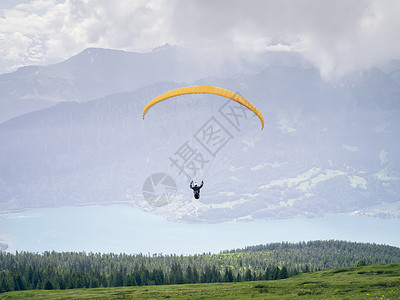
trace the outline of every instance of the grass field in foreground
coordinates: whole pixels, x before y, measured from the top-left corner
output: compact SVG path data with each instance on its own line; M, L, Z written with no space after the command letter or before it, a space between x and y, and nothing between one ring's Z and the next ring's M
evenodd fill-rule
M145 299L273 299L292 299L296 298L311 299L400 299L400 263L394 263L383 265L376 265L354 268L346 268L302 274L288 279L273 281L257 281L233 283L221 283L174 285L107 288L60 290L54 290L50 291L42 290L11 292L0 294L0 299L103 299L122 298Z

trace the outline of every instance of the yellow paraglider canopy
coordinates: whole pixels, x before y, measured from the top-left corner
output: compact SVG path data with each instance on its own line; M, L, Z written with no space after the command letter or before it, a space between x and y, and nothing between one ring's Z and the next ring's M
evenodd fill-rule
M190 87L186 87L174 89L164 93L156 97L149 102L144 108L142 117L144 118L147 112L151 107L160 102L173 97L181 95L190 94L200 94L204 93L213 94L225 97L234 101L246 107L255 113L260 120L262 125L262 130L264 127L264 119L260 111L249 101L243 97L231 91L222 88L211 86L192 86Z

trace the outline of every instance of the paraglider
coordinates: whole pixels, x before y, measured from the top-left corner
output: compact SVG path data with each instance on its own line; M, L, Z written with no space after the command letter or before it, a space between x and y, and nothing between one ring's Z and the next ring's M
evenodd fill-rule
M212 94L226 98L234 101L252 112L257 116L261 123L261 131L264 127L264 118L260 111L249 101L239 94L222 88L211 86L191 86L189 87L178 88L166 92L156 97L147 103L142 114L143 121L150 108L151 108L161 102L175 97L190 94ZM190 183L190 187L193 191L195 199L200 199L200 190L204 184L202 180L200 187L197 184L193 185L193 179ZM224 139L220 138L217 142L215 138L211 139L211 132L202 133L205 137L208 133L209 140L213 140L215 145L224 145L232 136L228 133L228 138ZM179 174L183 173L186 175L184 167L177 165L176 160L169 159L173 162L173 165L178 167L180 171ZM186 142L183 144L186 145L185 151L195 154L202 156L194 151L189 151L190 145ZM215 157L216 152L221 148L217 148L214 152L207 148L212 157ZM201 159L202 164L200 169L203 169L205 163L210 161L209 160ZM214 131L210 130L213 132L223 132L223 130L218 129ZM191 165L190 170L198 170ZM177 154L181 154L179 150L174 153ZM194 139L198 138L195 134ZM197 108L193 108L195 112ZM218 100L218 97L214 98ZM212 104L209 106L213 106L213 102ZM194 121L197 118L193 118ZM190 178L188 175L186 178ZM190 177L194 179L194 176Z
M145 107L143 111L142 117L143 119L150 108L160 102L177 96L188 94L213 94L225 97L234 101L244 106L253 112L261 120L262 130L264 127L264 119L260 111L249 101L243 97L238 94L228 90L222 88L211 86L194 86L190 87L186 87L174 89L160 95L156 97L148 103Z

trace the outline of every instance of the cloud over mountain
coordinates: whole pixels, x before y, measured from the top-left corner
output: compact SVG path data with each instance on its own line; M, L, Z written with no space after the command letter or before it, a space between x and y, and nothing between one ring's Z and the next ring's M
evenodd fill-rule
M284 50L301 53L317 67L324 76L340 75L400 57L400 21L396 13L400 10L400 4L397 0L379 1L370 0L313 1L308 0L290 1L259 1L226 0L216 1L174 0L168 1L151 0L129 1L116 0L111 2L102 0L74 1L70 0L52 1L33 0L0 11L1 39L0 52L3 58L0 64L0 72L11 71L20 66L31 64L46 64L63 60L88 47L100 47L143 52L167 43L181 46L194 51L205 53L204 58L210 57L213 64L221 60L250 60L264 51Z

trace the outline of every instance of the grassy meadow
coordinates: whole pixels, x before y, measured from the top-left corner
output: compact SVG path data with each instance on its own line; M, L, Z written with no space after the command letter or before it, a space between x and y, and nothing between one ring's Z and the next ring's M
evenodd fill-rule
M84 289L58 290L37 290L10 292L0 294L0 299L118 299L122 298L137 299L296 299L300 298L307 299L400 299L400 262L391 264L377 265L349 268L342 268L333 270L305 273L286 279L271 281L257 281L230 283L189 284L175 285L143 286L127 287Z

